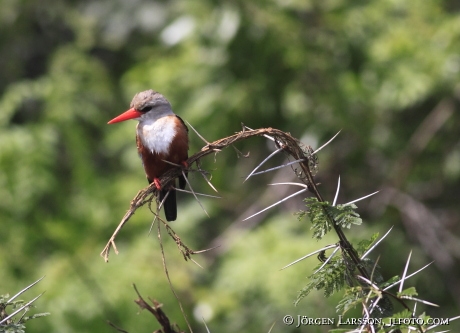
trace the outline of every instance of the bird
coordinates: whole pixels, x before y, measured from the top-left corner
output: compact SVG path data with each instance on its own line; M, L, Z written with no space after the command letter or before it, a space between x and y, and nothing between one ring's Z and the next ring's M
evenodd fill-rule
M189 146L188 129L183 120L172 111L171 103L161 94L151 89L137 93L133 98L129 109L107 123L112 124L132 119L139 121L136 128L136 142L138 153L142 161L146 176L149 184L154 183L156 188L160 191L159 196L160 203L166 197L164 201L164 208L165 216L167 221L175 221L177 217L177 211L176 192L174 188L176 181L174 180L166 184L161 184L160 177L167 171L176 166L169 163L187 167L188 152ZM179 178L179 188L184 189L187 184L183 174ZM184 172L185 176L188 172Z

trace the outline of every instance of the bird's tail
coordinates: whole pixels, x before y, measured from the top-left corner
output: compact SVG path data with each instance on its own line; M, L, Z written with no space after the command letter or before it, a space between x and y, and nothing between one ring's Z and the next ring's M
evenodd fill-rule
M177 217L177 210L176 195L176 191L173 189L166 189L160 191L160 202L163 201L163 200L168 192L169 190L169 193L163 205L166 219L168 222L171 221L175 221Z

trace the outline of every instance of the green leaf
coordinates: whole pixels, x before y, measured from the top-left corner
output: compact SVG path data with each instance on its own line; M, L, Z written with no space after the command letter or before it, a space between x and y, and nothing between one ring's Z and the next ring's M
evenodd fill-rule
M360 256L364 254L372 245L378 237L379 235L378 231L377 233L374 233L369 240L363 240L359 242L356 248L356 250Z
M321 239L330 231L332 227L330 217L326 215L326 210L329 205L329 202L319 202L314 196L309 198L305 199L308 209L306 213L309 217L312 224L311 230L313 230L313 237L317 239Z
M341 312L342 315L346 313L349 310L356 307L357 305L362 303L365 296L362 291L362 287L351 287L346 290L343 298L339 302L336 308L337 312Z
M344 205L328 206L327 208L332 214L333 219L335 220L336 224L341 226L343 228L351 228L351 224L358 225L362 225L362 220L359 215L359 214L354 211L357 209L357 206L353 204L348 205Z
M405 288L402 292L398 292L397 295L398 297L405 296L416 296L419 294L416 291L415 287L410 287L406 289Z
M299 293L298 297L294 303L296 305L313 290L323 290L325 297L329 297L334 293L342 289L345 283L346 267L343 262L343 258L333 258L330 262L325 265L322 269L309 277L310 281ZM317 270L322 264L321 262L315 269Z

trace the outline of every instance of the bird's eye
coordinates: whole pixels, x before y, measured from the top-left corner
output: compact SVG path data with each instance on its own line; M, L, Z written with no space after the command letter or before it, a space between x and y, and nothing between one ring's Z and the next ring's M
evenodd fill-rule
M146 106L142 108L138 111L143 112L147 112L151 111L153 107L151 106Z

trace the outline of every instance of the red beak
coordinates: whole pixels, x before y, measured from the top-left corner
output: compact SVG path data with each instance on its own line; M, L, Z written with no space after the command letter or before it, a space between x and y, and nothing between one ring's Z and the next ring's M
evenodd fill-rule
M111 124L128 120L137 118L141 116L143 114L133 108L132 108L130 109L118 116L108 122L108 124Z

